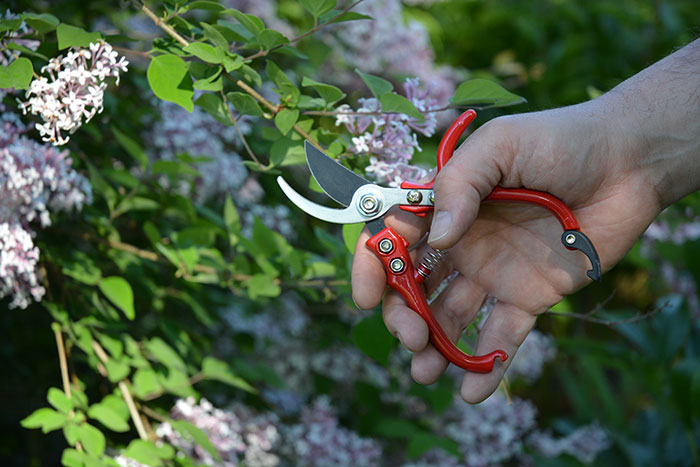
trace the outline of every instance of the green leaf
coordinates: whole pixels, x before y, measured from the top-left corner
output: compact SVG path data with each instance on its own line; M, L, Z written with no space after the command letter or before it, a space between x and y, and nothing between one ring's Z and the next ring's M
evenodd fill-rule
M130 366L125 361L112 358L108 360L105 366L109 380L114 383L118 382L124 379L129 375L130 371Z
M335 23L351 21L360 20L369 20L374 19L370 16L353 11L348 11L343 14L337 18L330 23ZM319 18L319 23L326 23L339 14L343 11L335 9L323 15Z
M199 24L203 30L205 38L218 48L225 50L229 50L229 43L219 30L209 24L203 22Z
M0 32L9 31L14 31L18 30L21 26L23 22L21 18L8 19L4 18L0 18Z
M241 225L239 215L237 210L230 196L228 194L225 201L223 216L224 223L229 232L233 232L235 233L240 232Z
M221 462L220 456L218 452L207 436L205 432L191 423L185 420L171 420L170 423L185 439L190 439L199 445L209 453L216 461Z
M230 92L226 94L227 98L240 113L243 114L259 117L263 116L263 112L255 99L251 96L245 93L239 92Z
M328 105L332 105L336 102L345 97L345 94L338 88L334 86L318 82L305 76L304 75L302 82L302 86L307 87L313 87L327 104Z
M258 18L256 16L243 13L235 9L231 8L223 11L222 14L226 14L232 16L251 33L257 38L260 33L265 27L263 22Z
M62 427L68 420L66 415L49 408L40 408L21 421L21 425L25 428L41 428L44 434Z
M303 145L301 140L294 140L288 137L276 138L270 149L270 162L273 167L294 165L297 164L306 164L306 158Z
M202 10L209 11L220 12L225 9L220 3L212 1L201 0L197 0L184 6L181 11L184 12L194 10Z
M229 365L222 361L212 357L205 357L202 363L202 373L205 377L225 383L252 393L257 392L252 386L243 379L235 375Z
M147 71L147 78L150 86L156 96L163 100L175 103L179 105L190 112L193 110L193 90L192 81L189 75L187 65L180 57L170 54L164 54L156 57L152 59Z
M149 442L138 439L132 441L123 454L127 457L133 459L143 464L150 466L158 466L163 465L156 447Z
M457 89L454 96L450 99L450 103L455 106L464 106L481 104L496 107L500 107L518 104L526 102L525 98L509 92L496 83L485 79L474 79L462 83Z
M48 392L47 397L48 402L59 411L67 414L69 412L73 409L73 402L66 395L63 391L57 388L51 387Z
M297 103L301 94L298 88L293 84L282 70L272 61L267 61L265 71L269 78L274 82L277 87L276 91L285 105L293 105Z
M31 61L23 56L15 60L7 67L0 67L0 88L5 88L26 89L31 81L33 76L33 67Z
M439 447L455 456L459 456L459 444L450 439L437 436L431 433L421 431L416 433L410 438L406 453L408 457L414 459L420 456L432 448Z
M136 371L132 381L132 392L138 397L142 399L151 394L157 393L161 391L162 387L154 371L149 368L144 368Z
M47 13L40 14L30 13L24 13L20 16L27 24L28 26L42 34L45 34L56 29L60 22L55 16Z
M388 331L385 326L382 319L381 313L376 313L357 323L352 331L352 338L356 346L366 354L384 366L388 365L389 355L395 344L395 340Z
M354 254L357 241L364 226L362 222L357 224L344 224L342 229L343 237L346 246L350 253Z
M160 205L157 201L147 198L139 196L125 197L116 207L112 215L112 219L130 211L151 211L159 209Z
M111 129L117 141L122 147L141 167L145 169L148 164L148 158L144 151L137 142L114 125L111 125Z
M69 445L74 446L79 439L79 425L73 422L69 422L63 426L63 430L64 436Z
M362 79L376 98L380 98L385 94L393 90L393 85L388 81L382 78L361 72L359 69L355 69L355 71Z
M226 126L231 126L232 124L227 111L225 104L219 95L211 93L204 93L199 97L195 103L198 106L202 108L220 123Z
M186 366L180 355L167 344L164 340L159 337L153 337L146 345L146 349L161 363L167 367L171 367L186 372Z
M404 114L419 120L424 120L424 116L419 112L411 101L404 97L395 93L391 92L381 96L380 101L383 112L394 112Z
M223 62L225 54L223 50L201 42L194 42L183 48L187 52L208 63L219 64Z
M80 424L78 438L88 454L94 456L98 457L102 455L104 451L106 443L105 437L101 431L95 427L86 423L81 425Z
M87 462L89 462L89 458L85 453L72 448L68 448L63 451L61 459L61 464L66 467L85 467Z
M275 283L274 278L264 274L256 274L247 282L248 294L250 299L254 300L260 297L277 297L281 292L280 286Z
M299 0L299 2L305 10L307 10L315 19L328 12L334 9L338 0Z
M122 310L127 318L131 320L135 318L134 300L132 288L126 280L117 276L110 276L100 280L98 286L102 293L115 305L121 310Z
M91 406L87 413L87 416L98 421L103 425L113 431L118 432L124 432L129 431L130 428L127 420L109 406L101 404L96 404Z
M71 47L88 47L90 43L92 43L102 40L102 35L98 32L88 32L81 28L62 23L56 28L58 43L58 49L61 50Z
M299 116L299 109L290 109L284 108L277 113L274 120L277 127L284 137L287 133L291 130L295 124Z
M264 29L260 34L259 39L264 49L270 49L282 45L289 43L289 39L279 32L275 30L269 29Z

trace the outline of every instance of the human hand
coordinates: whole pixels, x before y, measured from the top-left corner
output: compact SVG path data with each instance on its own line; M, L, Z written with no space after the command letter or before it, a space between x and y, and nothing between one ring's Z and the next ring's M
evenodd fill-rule
M549 192L562 199L573 211L583 229L597 247L604 269L611 267L625 254L661 209L661 203L642 164L633 157L634 147L626 143L622 127L601 117L603 102L591 102L562 109L496 119L483 126L468 139L438 175L435 186L436 207L429 242L434 248L450 248L448 258L425 284L429 294L452 270L460 273L432 304L432 311L451 340L456 341L489 295L499 300L480 333L475 355L483 355L497 349L504 349L511 358L488 374L466 373L462 385L462 397L469 402L480 402L494 391L518 348L534 325L535 317L588 282L585 272L589 266L586 257L567 250L560 244L561 227L548 211L537 207L509 204L480 204L495 186L526 188ZM417 382L433 383L447 367L448 362L428 341L428 329L420 317L407 306L397 293L386 292L383 309L386 326L414 354L411 371ZM359 307L368 308L377 305L382 297L386 280L383 268L372 252L363 246L370 235L364 231L359 240L353 267L353 297ZM428 226L427 222L409 214L400 212L386 221L413 244L421 238Z

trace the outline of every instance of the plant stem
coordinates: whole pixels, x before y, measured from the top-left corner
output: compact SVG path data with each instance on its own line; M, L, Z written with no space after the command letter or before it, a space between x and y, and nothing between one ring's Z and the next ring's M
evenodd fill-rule
M154 12L147 7L145 3L141 2L135 2L140 8L156 25L162 29L169 35L178 42L185 47L189 46L189 42L179 34L170 26L153 13Z
M220 93L229 118L235 127L238 134L248 154L255 162L260 169L264 171L265 166L261 164L249 145L237 122L237 120L233 114L229 106L229 103L223 90L221 90Z
M59 356L59 362L62 379L62 382L65 395L70 399L71 397L71 390L68 369L65 347L60 326L56 323L54 323L53 328Z

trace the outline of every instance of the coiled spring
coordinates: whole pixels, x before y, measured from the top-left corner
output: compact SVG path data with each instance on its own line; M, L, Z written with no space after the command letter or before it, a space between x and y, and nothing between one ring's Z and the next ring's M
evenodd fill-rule
M444 258L447 254L447 250L435 249L430 249L423 258L419 264L417 271L423 278L427 278L440 264Z

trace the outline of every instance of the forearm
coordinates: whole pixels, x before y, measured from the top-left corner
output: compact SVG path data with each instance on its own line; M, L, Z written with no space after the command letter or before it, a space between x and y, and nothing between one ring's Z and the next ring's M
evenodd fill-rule
M612 110L603 118L613 131L616 143L622 145L631 165L640 171L645 179L657 193L660 206L665 207L686 195L700 189L700 38L627 80L600 98Z

